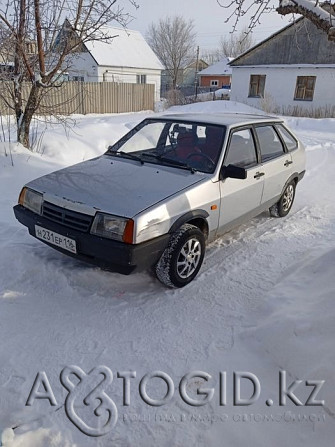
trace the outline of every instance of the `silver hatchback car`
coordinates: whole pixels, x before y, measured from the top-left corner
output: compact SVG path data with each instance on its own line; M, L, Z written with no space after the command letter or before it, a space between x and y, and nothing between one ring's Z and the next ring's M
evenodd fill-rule
M290 211L295 196L296 186L305 174L305 148L279 119L267 116L232 114L211 115L195 114L175 114L145 119L101 156L39 178L25 185L20 194L19 204L14 207L15 217L29 229L31 235L64 253L106 268L128 274L137 269L153 268L159 280L167 286L183 287L195 278L202 265L206 244L230 229L269 209L272 216L283 217Z

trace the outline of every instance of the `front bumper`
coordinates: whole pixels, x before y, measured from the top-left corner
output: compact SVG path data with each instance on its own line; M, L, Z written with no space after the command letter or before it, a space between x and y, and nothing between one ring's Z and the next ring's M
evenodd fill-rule
M54 222L27 209L20 205L15 205L14 210L15 216L17 220L28 228L30 234L35 237L35 225L37 225L60 234L76 241L77 253L75 254L40 239L40 241L65 254L100 267L121 273L128 274L136 270L143 270L151 267L156 264L167 245L169 240L169 234L164 235L148 241L138 244L129 244L104 238L75 230Z

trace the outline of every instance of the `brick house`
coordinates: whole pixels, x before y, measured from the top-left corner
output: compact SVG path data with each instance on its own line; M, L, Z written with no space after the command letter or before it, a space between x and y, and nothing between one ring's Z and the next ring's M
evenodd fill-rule
M225 57L216 63L199 72L198 74L199 82L199 87L207 87L213 90L221 88L224 86L230 86L232 73L232 68L228 65L232 58Z

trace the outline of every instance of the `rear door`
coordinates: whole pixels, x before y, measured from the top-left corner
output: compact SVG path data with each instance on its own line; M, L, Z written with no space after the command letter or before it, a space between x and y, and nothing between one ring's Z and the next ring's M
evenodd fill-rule
M293 171L292 164L292 158L275 129L273 125L267 124L269 125L255 126L255 132L259 148L261 160L261 170L264 174L264 186L262 198L262 204L264 205L269 202L273 201L274 198L279 198L285 184L290 177Z
M304 150L301 150L301 146L299 149L298 141L291 133L283 124L276 124L276 128L287 150L290 154L292 158L293 163L292 164L292 171L299 173L305 169L305 155Z
M257 214L256 210L260 207L264 181L264 176L258 164L255 142L251 128L244 128L231 131L231 133L224 160L224 166L231 164L247 169L247 178L242 180L240 179L226 178L220 182L221 205L220 210L219 234L231 227L246 219L249 216Z

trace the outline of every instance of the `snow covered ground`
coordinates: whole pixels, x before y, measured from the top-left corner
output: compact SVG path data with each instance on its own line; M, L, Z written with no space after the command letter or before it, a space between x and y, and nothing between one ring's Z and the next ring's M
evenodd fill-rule
M307 150L307 174L298 186L295 204L290 214L284 219L272 219L265 213L225 235L208 247L205 262L196 280L184 289L168 290L147 273L124 276L106 272L64 256L29 236L26 229L15 220L12 208L24 183L43 174L103 153L107 147L148 114L144 112L135 114L75 116L77 126L67 137L62 128L49 126L35 154L13 144L0 144L0 370L0 429L5 447L130 446L258 446L331 446L335 437L334 337L335 333L335 202L332 194L335 189L335 119L286 118L287 122L304 143ZM118 407L118 421L105 436L91 437L81 432L67 417L64 405L68 392L60 382L60 372L71 365L79 367L84 373L85 390L69 393L68 405L73 396L73 409L89 427L102 427L106 420L93 414L96 405L84 407L81 400L100 382L97 367L102 364L114 373L113 382L96 391L98 398L104 390ZM150 406L140 396L139 385L143 376L156 371L165 372L174 382L174 394L161 406ZM251 372L260 382L260 398L250 406L233 405L233 372ZM195 371L207 372L210 376L207 383L199 377L189 378L186 391L199 402L207 396L195 394L199 388L214 389L214 396L205 406L192 406L184 402L178 389L182 376ZM233 102L215 101L176 108L172 111L224 111L226 107L247 112L250 108ZM279 405L279 371L286 371L287 386L299 379L291 390L303 405L297 406L287 397L285 405ZM163 399L168 386L158 377L148 380L147 393L151 398ZM26 404L38 371L48 380L46 392L41 382L38 391L50 399L32 399L30 407ZM125 405L124 381L116 372L136 371L136 377L130 379L129 406ZM305 405L316 381L325 383L312 401L324 401L324 405ZM241 398L249 398L254 392L251 380L241 378ZM226 406L220 396L226 376Z

